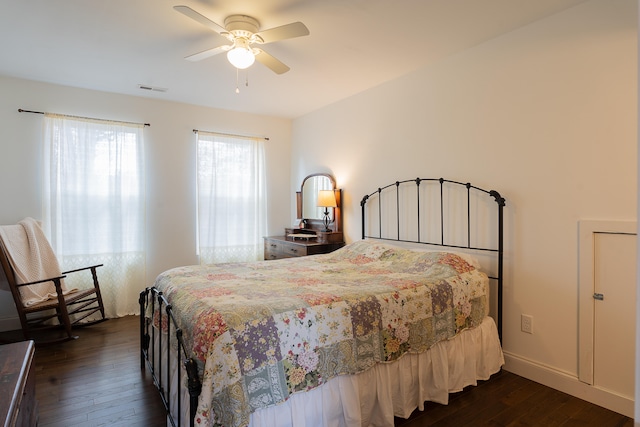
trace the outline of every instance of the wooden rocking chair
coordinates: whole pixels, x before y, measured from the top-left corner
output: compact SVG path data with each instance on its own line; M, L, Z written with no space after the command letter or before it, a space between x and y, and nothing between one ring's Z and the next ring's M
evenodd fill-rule
M73 335L72 328L92 325L106 320L97 274L97 269L101 264L60 273L57 260L44 234L35 220L28 218L16 225L0 227L0 261L16 306L25 340L33 339L38 344L47 344L75 339L79 336ZM64 279L68 275L85 271L92 273L92 285L87 289L79 289L65 290ZM54 338L37 339L42 335L37 332L52 329L62 329L62 335ZM95 314L99 316L98 320L82 321ZM36 265L44 262L50 264L46 268ZM10 237L14 242L7 242Z

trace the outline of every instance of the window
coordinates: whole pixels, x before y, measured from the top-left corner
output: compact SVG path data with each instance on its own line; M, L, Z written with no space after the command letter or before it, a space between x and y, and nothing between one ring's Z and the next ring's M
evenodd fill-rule
M145 199L143 141L143 125L75 118L48 114L45 118L44 171L44 224L63 269L68 270L101 263L105 265L98 270L103 298L108 318L138 313L138 294L145 286Z
M261 139L239 137L209 133L200 131L197 135L197 190L198 252L201 264L258 260L263 258L263 239L266 229L266 201L264 159L264 143Z

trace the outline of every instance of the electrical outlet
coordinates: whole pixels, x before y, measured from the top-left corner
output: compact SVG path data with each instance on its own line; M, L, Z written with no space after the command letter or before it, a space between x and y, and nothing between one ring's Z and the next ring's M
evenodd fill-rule
M533 334L533 318L531 315L521 314L521 331L526 333Z

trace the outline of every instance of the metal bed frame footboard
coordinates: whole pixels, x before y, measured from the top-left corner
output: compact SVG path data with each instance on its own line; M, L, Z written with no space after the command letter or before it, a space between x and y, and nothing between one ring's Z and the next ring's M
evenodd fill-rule
M467 183L449 180L442 178L418 178L402 181L398 181L379 188L371 194L365 195L361 201L362 215L362 239L369 238L410 243L416 243L433 246L480 251L493 252L497 253L497 275L488 277L497 281L497 326L500 342L502 342L503 273L504 241L503 229L504 225L504 216L503 209L506 204L505 199L496 190L485 190ZM497 221L497 245L488 247L472 245L471 240L471 197L473 191L486 198L489 202L497 202L497 218L493 219ZM445 235L445 219L444 214L445 200L444 191L446 186L452 186L454 190L466 191L467 214L466 245L454 244L447 243ZM420 225L421 208L420 199L420 184L424 183L439 183L440 225L440 241L425 241L421 240ZM417 201L415 213L415 218L417 226L417 240L401 239L401 215L403 207L400 200L400 187L415 185ZM382 223L391 220L383 217L382 192L393 192L395 186L395 194L396 216L397 220L396 237L384 237ZM367 217L367 202L377 194L378 208L378 222L379 226L378 235L367 235L366 221ZM429 200L424 205L431 206L433 201ZM389 206L386 202L385 207Z
M172 307L161 292L154 287L150 287L141 292L139 297L140 313L140 356L141 370L148 368L152 376L154 384L158 390L165 408L169 422L174 427L180 427L182 415L182 371L179 367L184 366L187 376L187 385L189 393L189 425L193 427L198 398L201 391L201 384L198 373L198 368L194 359L188 357L183 341L182 332L177 323L173 313ZM178 414L172 414L171 387L171 378L170 373L172 357L177 357L177 384L175 408ZM163 355L161 350L165 344L167 349L166 354ZM154 327L154 317L157 317L157 324L160 328ZM162 330L166 324L166 333ZM178 349L174 354L173 348Z

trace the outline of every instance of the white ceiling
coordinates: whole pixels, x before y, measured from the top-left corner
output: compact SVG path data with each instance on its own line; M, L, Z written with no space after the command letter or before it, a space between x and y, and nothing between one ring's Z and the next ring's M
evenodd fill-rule
M585 0L181 0L2 0L0 16L0 75L9 76L97 90L169 100L224 109L283 117L294 118L420 68L445 57L580 3ZM291 67L289 72L279 76L257 62L248 71L249 87L244 86L246 73L240 72L240 93L236 95L236 73L223 54L198 62L185 61L183 57L215 46L220 39L209 29L175 11L172 6L184 4L223 26L225 16L244 13L258 19L263 30L301 20L310 30L309 36L262 45L265 50ZM139 83L169 89L164 93L139 90Z

